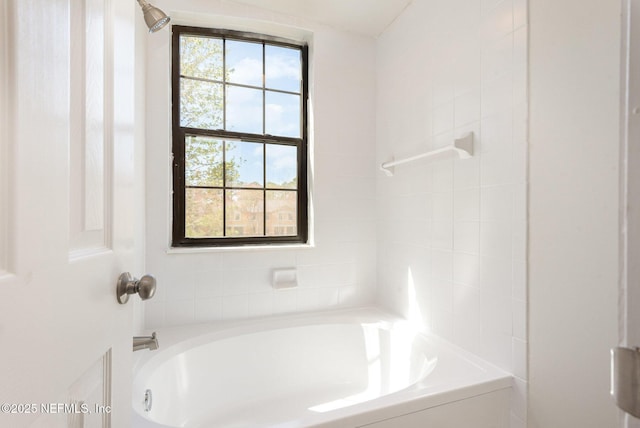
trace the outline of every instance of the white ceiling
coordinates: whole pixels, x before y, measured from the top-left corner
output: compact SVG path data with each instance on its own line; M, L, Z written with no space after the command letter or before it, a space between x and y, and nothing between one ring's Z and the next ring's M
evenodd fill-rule
M412 0L231 0L236 2L250 5L289 15L314 21L337 28L364 35L375 37L384 31Z

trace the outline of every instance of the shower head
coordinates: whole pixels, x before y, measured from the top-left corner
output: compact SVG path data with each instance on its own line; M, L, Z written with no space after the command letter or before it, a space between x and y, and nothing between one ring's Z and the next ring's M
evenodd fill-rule
M150 33L155 33L161 29L170 21L170 17L166 15L163 11L155 7L150 4L145 0L137 0L141 7L143 12L145 21Z

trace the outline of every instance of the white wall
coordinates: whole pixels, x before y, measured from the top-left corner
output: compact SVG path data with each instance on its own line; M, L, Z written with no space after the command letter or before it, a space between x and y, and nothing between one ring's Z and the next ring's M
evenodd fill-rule
M530 116L530 354L530 395L529 420L531 428L568 427L616 427L616 413L609 395L609 348L617 344L618 227L620 41L620 1L578 0L530 0L530 81L531 93Z
M149 37L147 51L147 228L146 254L147 270L158 277L157 297L145 303L146 328L194 322L246 317L370 304L374 300L376 276L375 227L375 154L373 148L375 135L374 78L374 41L300 20L223 1L167 0L153 2L174 17L174 22L199 25L221 23L229 28L239 25L244 29L299 35L310 39L310 81L312 140L310 172L311 176L315 242L312 248L241 251L225 250L195 253L188 251L168 254L171 211L170 162L171 145L170 110L170 31L162 31ZM273 292L270 283L273 268L297 267L299 288L292 290Z
M415 0L378 40L377 107L377 149L378 163L450 144L454 138L472 130L476 137L476 154L471 160L460 160L449 157L396 167L396 176L389 178L378 172L378 222L379 298L382 304L407 316L417 318L438 334L515 374L512 414L512 427L524 426L526 416L526 285L527 75L527 0Z

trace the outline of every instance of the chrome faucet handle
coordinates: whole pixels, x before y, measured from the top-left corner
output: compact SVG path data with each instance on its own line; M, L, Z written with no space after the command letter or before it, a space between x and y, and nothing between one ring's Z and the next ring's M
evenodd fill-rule
M156 279L150 275L145 275L138 280L129 273L125 272L120 275L117 282L117 299L120 304L128 303L129 295L137 293L143 301L151 298L154 296L156 289Z

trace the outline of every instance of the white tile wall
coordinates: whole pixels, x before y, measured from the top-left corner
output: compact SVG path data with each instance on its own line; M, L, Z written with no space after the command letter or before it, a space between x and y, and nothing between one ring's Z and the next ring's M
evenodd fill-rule
M158 5L168 10L187 10L204 16L217 13L306 28L311 35L313 119L312 174L315 248L302 249L176 254L167 254L170 208L170 188L147 193L147 269L158 277L158 296L144 304L146 327L230 319L362 305L374 302L400 313L417 317L432 331L514 373L511 427L526 426L527 346L526 234L527 142L527 0L416 0L376 41L295 20L222 1L158 0ZM169 38L166 32L150 37L147 67L154 70L147 87L148 140L147 182L168 184L170 129L156 127L167 120ZM397 167L393 179L377 171L376 164L449 144L453 138L471 130L476 136L475 156L467 161L446 157L433 161ZM296 267L299 288L274 291L270 284L272 269Z
M157 276L158 292L155 298L144 303L146 328L197 322L253 317L290 312L328 309L371 304L375 298L377 254L375 250L376 234L375 191L376 155L373 149L375 138L375 40L338 31L315 24L224 1L158 0L157 5L183 21L192 15L195 25L238 25L236 21L225 22L224 16L247 20L244 29L251 30L251 25L261 25L256 31L293 31L310 40L310 88L313 131L311 172L315 244L314 248L242 251L224 251L209 253L167 254L170 212L169 163L170 146L169 109L169 32L160 32L148 39L147 69L154 70L147 86L147 121L152 125L147 128L147 161L147 182L152 184L152 191L147 192L147 270ZM297 268L299 287L293 290L272 290L271 277L274 268ZM157 128L159 123L167 123L166 127Z
M451 341L484 357L515 375L512 409L512 427L526 426L527 338L526 246L527 132L527 0L416 0L378 40L377 118L377 144L378 162L448 144L454 138L471 129L476 135L476 154L470 161L447 158L398 167L393 178L378 174L378 220L379 298L381 303L407 316L418 307L420 317L431 330ZM408 122L406 110L397 107L400 100L423 94L421 117ZM429 266L424 275L414 277L409 285L407 271L418 271L423 265ZM430 211L413 209L416 200L430 201ZM397 79L398 70L412 69L411 77ZM403 46L403 51L414 55L401 55L397 46ZM410 257L418 250L423 258ZM403 126L411 129L398 132Z

